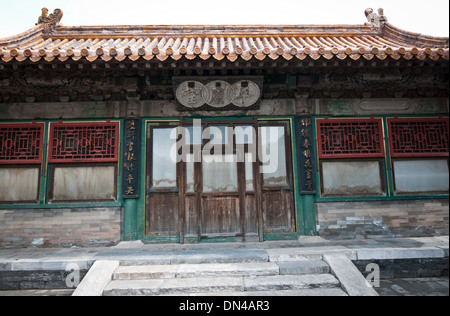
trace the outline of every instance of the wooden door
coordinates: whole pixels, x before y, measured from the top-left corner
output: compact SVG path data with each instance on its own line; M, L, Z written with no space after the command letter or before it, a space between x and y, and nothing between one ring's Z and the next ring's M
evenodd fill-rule
M258 237L260 232L259 225L256 186L258 167L256 161L250 153L252 144L256 144L256 130L252 122L245 124L209 122L199 127L187 127L190 131L190 147L184 167L185 182L184 201L184 236L201 238L222 237ZM203 139L191 136L194 134L203 135Z
M149 123L148 127L147 142L147 169L146 220L146 235L150 236L167 235L175 235L179 234L179 229L178 225L180 204L179 195L180 192L179 185L180 164L176 161L175 157L171 157L171 151L176 141L171 134L177 128L173 126L154 123Z
M186 125L184 129L189 134L184 139L186 152L181 160L171 156L178 152L173 150L178 136L174 137L176 126L150 123L147 129L147 186L146 209L146 232L147 236L170 235L179 235L183 244L185 238L196 239L219 237L241 237L245 240L263 240L263 232L295 231L291 140L289 123L259 122L259 129L256 122L220 122L202 122L199 126ZM275 158L266 162L259 152L268 153L272 152Z
M267 155L270 159L262 157L261 188L262 186L262 209L264 225L264 232L275 232L279 231L288 232L295 231L294 202L294 189L293 180L290 126L288 122L282 123L264 122L260 122L259 134L260 140L261 152Z

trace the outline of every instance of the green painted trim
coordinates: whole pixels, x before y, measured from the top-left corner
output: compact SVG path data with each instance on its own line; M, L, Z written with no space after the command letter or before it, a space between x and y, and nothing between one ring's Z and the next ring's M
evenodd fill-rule
M289 118L291 142L292 158L293 186L294 191L293 193L294 197L295 217L295 231L298 232L305 230L305 224L306 210L303 206L303 197L299 194L300 190L300 186L298 176L298 160L296 130L295 118Z
M120 167L122 164L122 155L119 154L119 159L117 163L118 171L117 202L102 202L60 203L49 203L48 198L50 184L48 180L49 179L50 171L48 160L48 144L50 128L50 123L58 123L60 120L36 120L35 123L44 123L44 148L42 162L40 166L41 170L41 176L39 190L39 202L34 204L0 204L0 209L52 209L75 208L91 208L114 207L123 207L123 200L120 193L122 188L122 177ZM119 153L122 153L123 145L121 140L123 133L123 119L111 119L110 122L119 122ZM108 119L72 119L70 120L63 120L63 122L106 122ZM0 121L0 123L32 123L32 120L22 120L10 121Z
M138 232L137 217L136 215L138 207L138 201L135 199L126 199L124 203L123 224L123 240L128 241L138 240Z
M147 236L139 238L143 242L146 244L152 244L171 243L180 243L180 239L179 236L174 236L166 235L168 236L163 236L151 237Z
M300 233L291 233L282 232L278 233L266 233L262 236L264 237L264 241L270 241L289 240L296 240L301 236L304 234Z
M338 202L359 202L382 201L394 201L417 200L449 199L449 194L443 195L405 195L401 196L395 195L393 181L393 174L391 166L391 160L389 143L388 132L387 120L390 118L441 118L449 118L449 115L435 115L437 114L423 115L418 114L416 115L377 115L372 117L378 119L382 119L383 125L385 152L385 156L383 159L383 163L385 178L386 195L381 196L363 197L322 197L321 192L320 167L318 154L316 154L316 161L317 171L316 175L317 183L317 193L315 196L315 203ZM317 130L317 120L326 118L324 116L313 116L313 131L315 142L315 146L316 153L318 153ZM347 116L331 117L328 119L343 119L347 118L352 119L364 119L371 118L371 116Z
M141 119L141 155L140 164L141 162L140 171L140 196L137 200L136 225L138 239L142 240L146 240L145 232L146 226L146 220L145 215L147 192L146 193L147 175L146 169L147 163L146 164L147 155L147 127L149 122L153 122L160 121L168 122L179 121L176 119L171 118L167 118L162 120L152 119Z
M9 210L18 209L31 209L29 210L38 209L63 209L92 208L100 208L119 207L123 207L123 202L113 202L109 203L101 202L99 203L70 203L62 204L64 203L52 204L0 204L0 209L5 209Z
M385 167L385 174L386 178L385 180L386 190L387 196L395 196L394 193L393 177L392 166L390 151L390 141L389 137L385 138L385 136L389 135L388 131L387 118L383 117L382 123L383 121L384 134L385 156L385 158L383 162Z
M48 144L49 128L49 124L48 122L44 122L44 141L43 145L44 147L42 159L42 163L40 167L41 169L41 179L39 189L40 190L39 195L39 204L41 205L46 204L47 194L48 190L47 190L48 168Z

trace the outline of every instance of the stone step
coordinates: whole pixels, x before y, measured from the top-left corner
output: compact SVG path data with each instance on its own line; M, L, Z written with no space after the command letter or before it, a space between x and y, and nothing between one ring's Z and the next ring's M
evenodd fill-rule
M250 297L254 296L259 297L264 297L271 296L269 297L278 296L284 297L291 296L312 296L316 297L339 296L348 296L348 294L338 287L334 288L314 288L308 289L286 290L258 291L234 292L205 293L194 293L189 296L195 296L230 297Z
M262 249L239 249L211 251L192 251L170 252L147 252L119 249L109 252L105 252L96 256L102 260L112 260L119 257L121 266L152 265L196 264L219 263L236 263L259 262L269 262L269 257L266 251Z
M308 261L286 262L277 262L280 271L280 275L294 275L311 274L315 274L330 273L330 266L322 260L306 260Z
M117 268L113 275L113 280L134 280L157 279L183 278L202 277L216 277L255 276L280 275L280 268L276 263L264 262L262 263L256 262L254 263L233 263L211 264L194 264L172 265L158 265L136 266L121 266Z
M320 288L338 288L340 284L338 280L330 274L315 274L311 275L284 275L268 276L246 277L194 278L152 279L148 280L113 280L103 291L103 296L144 295L173 295L178 294L187 295L195 293L243 292L266 291L291 290L313 289Z
M348 256L352 260L357 260L356 251L347 248L342 246L336 246L330 247L325 246L321 247L315 247L293 248L282 248L268 249L266 250L269 256L269 262L296 262L300 261L321 260L323 259L324 254L338 254L343 253Z

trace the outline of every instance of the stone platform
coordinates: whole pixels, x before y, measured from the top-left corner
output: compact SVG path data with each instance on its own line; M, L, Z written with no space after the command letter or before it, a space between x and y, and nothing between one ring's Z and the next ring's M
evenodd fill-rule
M177 244L144 245L140 242L123 242L115 247L55 249L46 248L0 249L0 290L70 289L78 285L74 295L233 295L241 296L261 295L356 295L379 295L371 288L366 286L361 265L368 263L401 262L405 260L415 260L426 265L440 264L440 268L448 273L449 237L330 241L317 237L302 237L295 241L269 241L261 243L228 243L183 245ZM381 266L380 279L390 279L382 276L385 272Z

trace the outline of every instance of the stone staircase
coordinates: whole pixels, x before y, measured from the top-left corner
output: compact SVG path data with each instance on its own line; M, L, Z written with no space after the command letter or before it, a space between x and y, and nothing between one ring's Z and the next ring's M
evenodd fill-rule
M342 290L339 280L331 274L329 265L316 255L287 257L275 253L271 255L269 250L248 250L216 251L176 254L154 254L149 258L136 257L128 258L122 261L112 274L112 279L103 291L103 296L146 295L173 295L262 296L290 295L301 296L344 296L348 294Z

